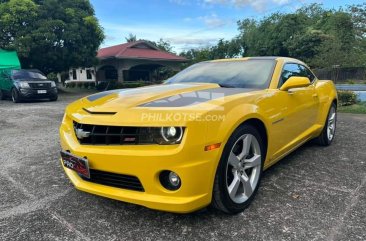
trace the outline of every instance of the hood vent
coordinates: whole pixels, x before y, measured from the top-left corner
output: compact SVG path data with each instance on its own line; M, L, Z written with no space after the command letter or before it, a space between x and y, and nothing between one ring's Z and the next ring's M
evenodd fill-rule
M85 108L83 108L83 110L90 114L101 115L113 115L117 113L118 112L103 112L95 111L91 111Z

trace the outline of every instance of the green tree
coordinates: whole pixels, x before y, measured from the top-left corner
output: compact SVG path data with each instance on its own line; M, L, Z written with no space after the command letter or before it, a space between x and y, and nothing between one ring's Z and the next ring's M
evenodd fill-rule
M248 19L238 21L238 25L239 35L231 40L219 40L217 44L213 46L200 49L192 49L181 53L181 55L191 60L191 63L220 58L229 58L241 56L281 56L298 58L304 61L313 67L331 67L334 65L340 65L341 67L360 66L366 65L366 3L358 5L350 5L347 10L343 9L335 10L324 9L322 5L318 4L306 5L294 12L286 14L282 13L275 13L260 20Z
M137 40L137 39L136 35L135 35L131 33L129 33L128 37L125 37L125 38L128 43L132 42L136 42Z
M198 62L216 59L228 58L241 57L243 52L242 47L238 38L233 38L232 40L228 40L220 39L216 45L199 49L192 49L181 52L180 56L184 57L190 60L190 61L187 65L193 64Z
M354 5L352 5L348 7L348 11L349 11L352 17L352 21L354 25L355 32L358 39L366 39L366 3L362 3L364 4Z
M172 47L170 42L165 40L161 38L160 39L160 40L156 42L153 42L154 45L160 49L167 52L174 53L173 48L174 47Z
M355 5L351 5L348 9L352 17L353 26L356 36L356 43L354 48L353 51L357 53L355 56L357 62L361 64L358 64L364 66L366 65L366 3L362 3L364 4Z
M275 13L259 21L248 19L238 22L239 36L243 50L244 56L261 56L266 55L285 56L298 58L308 63L314 67L329 67L335 64L343 66L358 65L362 64L361 51L364 37L362 27L366 25L363 21L364 7L366 5L350 7L351 12L342 10L324 10L320 4L313 4L301 8L294 13L286 14ZM355 19L359 20L357 25Z
M314 65L313 61L315 56L317 55L321 46L324 42L329 36L325 34L319 30L308 29L303 33L294 35L289 39L285 42L286 48L287 46L288 56L295 57L302 60L311 65Z
M233 40L228 40L220 39L217 44L211 47L210 50L211 53L209 57L211 59L216 59L229 58L240 57L242 53L241 45L240 44L239 39L235 38L231 39Z
M30 33L35 26L39 13L38 12L39 7L31 0L11 0L0 3L0 29L1 33L0 38L0 48L7 49L16 49L19 55L24 56L28 56L33 43L32 37Z
M53 72L60 72L68 69L71 67L82 67L91 66L96 63L96 53L104 38L103 30L96 19L94 11L89 1L83 0L10 0L0 3L0 25L2 30L0 41L0 48L9 49L13 49L17 51L24 68L38 68L47 74Z

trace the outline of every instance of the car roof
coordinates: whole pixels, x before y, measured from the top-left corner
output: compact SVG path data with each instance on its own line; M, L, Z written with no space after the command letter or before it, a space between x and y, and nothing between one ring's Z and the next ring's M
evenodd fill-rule
M305 63L297 59L288 57L274 56L258 56L256 57L252 57L236 58L220 59L209 61L207 62L229 62L238 61L257 60L278 60L276 61L281 60L285 62L297 63L301 64L306 65Z

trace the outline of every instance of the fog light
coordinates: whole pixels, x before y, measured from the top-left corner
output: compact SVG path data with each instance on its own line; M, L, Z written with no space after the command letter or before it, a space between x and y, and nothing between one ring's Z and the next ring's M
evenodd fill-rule
M180 185L180 180L179 176L175 173L174 172L170 172L169 175L169 180L172 185L176 187Z
M161 172L159 178L162 185L165 188L172 191L177 190L181 187L181 180L179 176L174 172L165 170Z

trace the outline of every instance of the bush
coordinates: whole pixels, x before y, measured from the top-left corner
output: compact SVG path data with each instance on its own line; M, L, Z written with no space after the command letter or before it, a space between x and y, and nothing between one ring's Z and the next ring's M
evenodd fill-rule
M50 73L47 75L47 79L54 81L57 83L58 81L57 74L55 73Z
M121 88L134 88L141 87L153 84L150 82L141 81L138 81L134 82L129 82L119 83L114 87L118 89Z
M108 85L108 82L106 81L100 81L102 82L98 82L97 86L96 84L96 89L99 91L103 91L107 89Z
M101 81L96 85L96 89L100 91L116 89L133 88L141 87L155 84L159 84L156 82L140 81L126 82L120 83L122 82L113 81L109 82L105 81Z
M356 93L355 93L352 91L338 91L338 95L339 103L340 106L347 106L355 104L358 102Z

